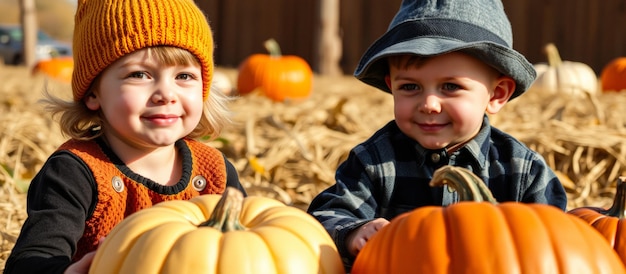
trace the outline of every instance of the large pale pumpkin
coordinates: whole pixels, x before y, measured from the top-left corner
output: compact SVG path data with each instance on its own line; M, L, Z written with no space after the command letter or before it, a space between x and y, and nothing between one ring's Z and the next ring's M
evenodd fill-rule
M617 184L617 188L614 199L613 205L608 209L596 207L582 207L573 209L567 212L580 218L599 231L614 249L620 257L622 261L626 264L626 222L625 218L626 214L626 177L619 177Z
M371 238L358 254L351 273L427 273L431 274L472 273L525 273L534 274L557 273L626 273L624 266L617 255L600 234L583 221L552 206L543 204L527 204L512 202L497 203L482 181L468 170L456 167L447 166L435 172L431 185L438 186L449 184L459 192L460 202L445 207L435 206L422 207L398 216Z
M287 206L273 199L264 197L243 197L239 191L233 188L227 188L223 195L202 195L187 201L166 201L133 214L128 217L115 227L98 249L89 273L176 273L236 273L240 274L283 273L344 273L343 265L333 242L319 222L302 210Z
M602 91L626 91L626 57L619 57L614 59L610 62L605 65L602 70L600 79Z
M557 48L554 44L550 43L545 46L544 51L548 59L548 63L543 63L533 64L537 74L537 78L528 91L540 93L544 95L563 94L585 97L586 96L598 94L598 80L597 76L591 67L584 63L571 61L563 61L561 58Z
M265 46L270 54L254 54L245 59L240 65L238 70L237 85L238 92L243 95L259 90L262 94L275 101L281 102L288 101L301 101L309 97L312 91L313 72L307 62L299 56L291 55L282 55L278 44L275 40L271 39L265 42Z
M33 74L42 74L52 79L66 83L70 83L74 66L73 58L70 56L66 56L62 57L57 57L49 59L42 60L37 62L33 69Z

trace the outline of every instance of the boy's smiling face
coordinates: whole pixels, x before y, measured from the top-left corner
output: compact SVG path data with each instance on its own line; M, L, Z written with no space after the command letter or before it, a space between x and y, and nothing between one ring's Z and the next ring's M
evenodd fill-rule
M453 148L470 140L478 133L485 113L495 114L500 110L515 90L515 83L513 79L507 76L503 76L494 69L472 56L459 52L453 52L437 56L416 60L409 56L393 57L389 63L390 73L385 80L390 89L394 99L394 112L397 125L406 134L428 149Z

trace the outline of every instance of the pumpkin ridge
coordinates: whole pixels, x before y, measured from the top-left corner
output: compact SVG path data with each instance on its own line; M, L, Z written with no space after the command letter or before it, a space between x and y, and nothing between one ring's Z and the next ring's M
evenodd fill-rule
M102 273L118 273L121 266L120 261L116 258L120 257L124 258L137 240L138 235L142 235L145 231L169 221L175 222L181 220L181 217L172 211L161 208L153 208L156 210L146 213L145 210L139 211L129 216L122 222L117 225L106 238L106 239L98 248L98 250L109 249L109 246L115 246L112 249L116 250L116 254L106 254L97 252L92 264L91 271L93 271L95 265L99 265L98 271L102 271ZM152 212L158 212L160 218L154 218ZM118 235L127 235L124 237L118 237Z
M573 209L569 212L572 214L576 215L590 224L594 224L600 219L605 217L605 215L599 212L605 211L605 209L596 207L589 207L587 208L579 208Z
M615 250L622 262L626 263L626 241L621 238L626 238L626 232L621 226L626 224L626 218L624 218L624 209L626 206L626 176L621 176L617 178L616 191L613 203L609 209L588 206L586 207L581 207L570 210L568 213L578 218L584 222L592 226L613 248Z
M569 246L559 245L554 245L558 248L554 252L560 254L559 257L567 257L567 256L588 258L598 263L591 265L586 265L594 269L581 269L579 265L573 265L561 263L562 267L559 273L611 273L611 269L598 269L613 264L612 258L607 258L606 256L617 256L616 252L610 252L604 256L598 251L604 248L608 243L600 233L594 229L588 232L589 225L581 219L570 214L569 218L561 217L559 221L546 219L544 223L549 224L554 231L554 235L560 238L569 238L569 241L558 241L558 243L567 243ZM573 227L568 232L555 224L559 223L563 223L568 222L568 227ZM588 247L584 249L575 249L576 245ZM574 251L579 252L576 254L570 254ZM556 218L557 214L551 214ZM579 237L584 234L586 237ZM619 266L624 267L621 263ZM545 218L548 216L541 216Z
M613 240L611 242L614 249L618 254L622 260L623 261L625 260L626 256L626 235L624 230L624 226L626 226L626 220L624 219L618 219L616 227L616 231L612 238Z
M542 217L543 208L548 205L521 207L515 202L507 202L500 204L499 208L501 212L506 218L507 223L513 237L514 245L519 266L520 273L560 273L561 267L553 268L548 267L558 265L557 256L554 255L555 246L552 240L552 233L545 223L546 219ZM531 243L533 241L550 243L549 248L539 246ZM533 258L541 258L542 262L538 263L532 261ZM535 228L530 233L529 227ZM525 262L534 262L532 263L523 263Z
M149 273L157 273L161 271L163 264L167 258L171 249L176 243L181 236L195 229L193 225L182 223L169 222L171 223L164 223L139 236L133 246L129 251L120 268L118 273L138 273L142 272ZM148 248L154 241L158 241L161 248Z
M562 234L560 234L551 226L544 226L548 234L552 235L556 235L558 237L558 241L555 237L551 237L549 242L552 250L556 255L557 258L563 258L567 256L563 251L569 249L566 247L562 247L561 242L563 242L562 238ZM557 273L573 273L571 269L568 270L566 263L560 260L555 260L557 268ZM543 223L549 222L551 218L549 218L544 215L540 214L538 218L541 218ZM568 225L572 223L567 220L563 220L568 222ZM570 232L572 231L567 231ZM595 272L590 272L593 273Z
M295 237L299 239L309 247L312 253L317 253L318 248L316 248L312 245L306 243L310 241L309 237L310 238L314 234L321 234L322 231L318 230L313 226L309 226L309 223L305 223L307 226L300 226L296 229L291 223L286 222L298 216L283 216L281 217L273 218L265 222L261 223L261 227L282 230L294 235ZM314 244L321 244L325 242L317 242ZM256 230L252 229L250 230L254 232ZM322 232L327 233L326 230ZM299 220L305 220L304 218Z
M258 236L266 245L277 267L277 273L297 273L293 271L288 271L294 264L305 269L309 269L314 265L308 265L299 258L293 255L296 250L299 255L305 250L306 250L308 256L312 257L320 252L309 243L307 237L302 237L306 232L287 229L283 226L275 225L265 225L255 229L251 230L251 232ZM282 243L285 242L290 242L289 248L286 248ZM281 237L277 237L277 235L281 235Z

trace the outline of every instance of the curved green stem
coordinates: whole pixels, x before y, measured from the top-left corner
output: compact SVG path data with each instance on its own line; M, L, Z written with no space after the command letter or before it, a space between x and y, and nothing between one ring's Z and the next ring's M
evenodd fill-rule
M449 185L459 193L459 201L471 201L478 202L487 201L496 204L498 203L483 181L469 170L465 168L446 165L436 170L430 182L430 186L438 186Z
M550 67L557 67L561 65L562 64L562 60L560 56L559 52L557 48L553 43L550 43L545 46L544 50L546 55L547 55L548 63Z
M234 187L227 187L223 193L213 212L207 221L200 224L197 226L209 226L223 232L241 230L245 230L245 228L239 221L244 199L242 192Z
M616 191L614 201L611 207L603 213L605 215L622 219L626 216L625 212L626 208L626 176L622 176L618 178Z
M271 38L272 39L269 39L264 42L264 46L268 52L271 57L277 58L282 56L282 53L280 47L278 43L275 39Z

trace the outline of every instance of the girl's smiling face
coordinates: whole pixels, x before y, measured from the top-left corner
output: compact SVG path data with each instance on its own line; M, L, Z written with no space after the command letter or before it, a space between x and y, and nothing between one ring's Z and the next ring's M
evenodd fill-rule
M199 122L203 111L203 84L200 64L196 62L169 61L163 64L163 51L157 51L153 49L142 49L122 57L106 69L101 75L96 89L93 94L85 99L86 106L92 110L100 110L104 118L103 132L108 141L113 144L122 144L140 149L144 148L148 149L172 145L178 140L186 136L195 129ZM176 56L169 60L182 60Z
M485 113L497 113L510 97L516 87L513 79L502 75L494 69L472 56L459 52L453 52L433 57L423 58L407 56L391 57L389 61L390 74L385 79L390 89L394 99L394 111L396 123L403 132L418 142L425 148L430 149L453 148L466 142L473 138L480 129Z

